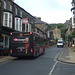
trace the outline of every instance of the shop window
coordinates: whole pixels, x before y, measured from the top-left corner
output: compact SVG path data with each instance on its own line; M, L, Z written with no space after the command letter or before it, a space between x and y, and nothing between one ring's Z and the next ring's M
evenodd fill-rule
M9 38L7 37L5 37L5 48L9 48Z
M0 37L0 49L3 48L3 44L4 46L3 41L3 37Z

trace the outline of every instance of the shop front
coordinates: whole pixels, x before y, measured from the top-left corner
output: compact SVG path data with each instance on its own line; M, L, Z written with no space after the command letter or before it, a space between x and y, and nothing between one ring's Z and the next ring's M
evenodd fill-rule
M0 26L0 55L7 55L9 52L9 42L10 32L13 32L14 30L10 28L2 26Z

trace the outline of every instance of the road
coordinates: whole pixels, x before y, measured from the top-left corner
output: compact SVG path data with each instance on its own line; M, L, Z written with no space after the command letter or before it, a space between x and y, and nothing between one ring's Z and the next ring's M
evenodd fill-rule
M58 62L59 61L54 61L55 57L56 58L60 51L62 51L63 48L57 48L56 46L52 46L54 47L47 48L45 54L44 54L39 57L34 59L30 58L26 58L20 59L17 58L11 61L7 62L3 64L0 64L0 75L75 75L75 65L71 65L70 63L70 65L66 63L66 64Z

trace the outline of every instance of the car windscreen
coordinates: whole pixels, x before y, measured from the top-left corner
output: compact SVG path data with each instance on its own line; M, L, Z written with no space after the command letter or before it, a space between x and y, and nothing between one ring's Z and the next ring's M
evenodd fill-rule
M64 43L61 41L57 42L60 43Z

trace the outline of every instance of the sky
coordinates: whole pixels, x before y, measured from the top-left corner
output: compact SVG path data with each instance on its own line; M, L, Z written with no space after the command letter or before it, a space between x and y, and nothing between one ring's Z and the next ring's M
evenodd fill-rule
M21 7L24 9L32 15L37 17L41 17L41 20L50 24L53 23L65 23L67 19L68 21L72 16L72 12L71 11L72 5L71 4L72 0L14 0L15 2L16 3Z

